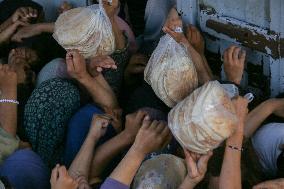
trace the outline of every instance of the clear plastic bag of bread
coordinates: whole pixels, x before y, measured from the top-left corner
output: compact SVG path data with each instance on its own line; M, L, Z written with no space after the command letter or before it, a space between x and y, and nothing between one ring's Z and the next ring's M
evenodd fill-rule
M146 82L150 85L155 93L167 106L172 107L189 95L192 91L198 87L198 78L196 70L193 62L185 47L177 42L168 34L167 34L161 38L157 47L154 51L145 69L144 74L144 78ZM176 28L181 29L182 27L182 21L181 26ZM178 19L180 19L178 16L177 12L176 12Z
M231 99L218 81L210 81L194 91L193 93L175 106L168 115L169 128L170 128L177 141L185 148L193 152L201 154L206 154L207 152L216 148L226 139L234 133L238 119L234 106Z
M58 18L55 23L55 27L53 37L64 49L68 50L73 49L77 49L85 58L89 58L94 57L98 55L108 55L112 54L115 50L115 38L112 29L112 25L105 11L101 0L100 0L98 5L94 5L87 7L81 7L69 10L61 14Z

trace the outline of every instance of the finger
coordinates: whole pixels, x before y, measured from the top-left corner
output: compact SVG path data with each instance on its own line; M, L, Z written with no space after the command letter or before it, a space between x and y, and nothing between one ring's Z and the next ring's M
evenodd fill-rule
M63 177L67 175L68 174L65 166L62 166L58 168L59 177Z
M197 29L193 26L191 27L192 31L192 41L197 42L198 40L198 34Z
M23 17L27 17L29 13L28 10L28 8L24 7L20 9L20 12L23 13Z
M52 180L56 181L59 175L58 168L59 168L59 164L57 164L55 168L52 170L51 177Z
M229 49L225 50L223 55L224 61L224 63L229 63L229 59L228 50Z
M18 15L23 18L24 17L26 16L26 12L24 8L19 8L17 12Z
M142 127L141 128L145 129L149 129L151 125L150 117L149 116L145 116L143 120Z
M103 70L103 68L99 67L98 67L95 69L99 72L102 72Z
M189 155L188 154L186 161L187 159L187 165L189 170L188 171L191 178L195 178L198 177L198 171L197 166L195 162L191 156Z
M168 135L166 136L164 141L165 141L162 148L165 148L169 143L170 145L170 143L172 140L172 136L171 132L168 132Z
M149 115L148 114L147 112L139 110L136 115L135 117L136 121L139 121L137 122L141 124L145 116Z
M173 31L169 28L168 27L164 27L163 30L164 32L168 34L173 38L175 39L177 37L177 33Z
M28 15L26 16L30 17L33 17L33 8L29 7L27 8L28 10Z
M187 38L190 43L192 40L192 34L191 29L191 25L190 25L188 26L187 27Z
M38 11L35 9L33 9L32 13L33 17L37 17L38 15Z
M246 51L242 50L240 54L240 59L243 63L245 61L246 57Z
M198 162L198 166L200 171L200 174L204 174L206 172L209 159L212 157L213 153L214 152L210 151L205 155L202 155L199 160Z
M231 46L228 50L228 62L232 63L234 59L233 58L233 53L235 48L238 48L235 46Z
M162 133L165 128L166 128L164 123L162 122L158 122L158 124L155 129L157 133Z
M233 58L234 62L237 62L239 58L239 53L240 55L241 48L237 47L236 47L233 52Z
M154 121L153 120L149 129L156 130L157 127L159 123L159 121L155 120Z
M164 127L161 133L161 135L163 138L169 136L167 135L171 134L170 130L166 124L164 124Z

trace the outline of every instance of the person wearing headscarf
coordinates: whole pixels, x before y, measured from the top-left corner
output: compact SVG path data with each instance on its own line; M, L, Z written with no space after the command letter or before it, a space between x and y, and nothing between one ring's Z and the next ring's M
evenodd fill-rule
M77 109L80 107L80 96L79 91L76 86L69 81L57 78L42 83L39 87L34 90L25 107L24 118L24 123L23 127L28 140L31 144L34 151L38 153L43 160L50 168L55 166L55 164L59 162L63 154L64 140L68 122Z
M43 67L39 73L38 73L36 81L36 87L39 87L41 83L42 83L50 79L59 78L65 79L69 78L67 71L67 67L64 59L60 58L57 58L51 61Z
M9 184L11 188L20 189L49 189L50 187L49 180L50 176L49 174L49 170L40 157L36 153L29 149L23 149L15 152L5 160L3 164L0 167L0 184L3 180L7 188L8 188Z

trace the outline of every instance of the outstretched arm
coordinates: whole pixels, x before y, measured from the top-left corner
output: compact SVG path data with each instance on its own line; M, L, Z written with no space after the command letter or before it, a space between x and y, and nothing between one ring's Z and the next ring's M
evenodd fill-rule
M270 99L266 101L265 101L258 106L249 113L247 117L245 125L246 125L244 132L245 136L248 138L252 136L255 132L261 125L263 121L271 115L274 114L280 117L284 117L284 99Z
M153 152L162 148L166 146L170 142L171 138L170 130L168 128L163 122L154 121L152 122L144 118L142 126L137 135L134 143L126 155L123 159L111 174L109 177L125 185L130 186L134 177L142 162L147 154Z
M192 59L193 63L194 64L198 75L199 85L202 85L207 82L213 79L211 71L208 65L207 64L207 60L205 63L202 57L193 47L185 36L183 32L177 32L174 30L178 27L182 27L182 21L177 12L174 8L170 12L169 16L163 29L163 31L171 36L175 41L179 43L185 47L189 55ZM192 34L190 29L190 34ZM196 33L195 31L194 35L194 37Z
M12 100L17 100L17 76L15 72L10 69L9 65L4 65L0 64L0 92L1 92L0 96L0 100L5 100L3 99ZM16 137L17 127L17 104L8 102L0 102L0 127L1 127L12 136Z
M88 183L90 168L94 151L95 146L98 140L105 134L108 123L109 125L109 120L108 120L102 116L98 115L94 115L93 118L91 127L86 139L85 140L80 150L71 165L68 171L70 175L73 179L77 180L79 184L79 188L85 188L82 186L89 187Z
M25 26L19 29L12 37L12 41L18 42L22 42L23 39L31 37L42 34L43 33L53 33L54 29L54 23L36 23L38 24L34 24L26 26Z
M238 124L235 132L231 137L227 139L226 144L225 152L222 167L220 177L219 188L222 189L240 189L242 188L241 183L241 155L243 138L244 124L245 119L247 114L247 106L248 102L245 98L238 97L237 99L233 101L238 117Z
M94 155L92 164L91 177L93 179L100 177L103 171L110 162L119 154L124 150L128 148L134 141L137 133L141 126L144 119L144 118L148 117L146 112L142 111L138 111L138 112L133 113L126 116L125 130L124 130L116 136L111 139L97 148Z
M87 71L86 64L84 59L82 55L76 50L72 50L67 53L66 58L67 70L70 76L75 79L81 84L85 87L92 97L94 101L95 102L99 104L102 108L118 109L118 103L116 98L113 92L108 85L101 74L95 78L92 78L90 74Z

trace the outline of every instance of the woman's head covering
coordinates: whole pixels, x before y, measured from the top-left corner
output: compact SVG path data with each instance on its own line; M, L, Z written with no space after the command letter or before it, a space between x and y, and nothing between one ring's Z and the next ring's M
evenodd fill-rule
M102 6L103 5L96 5L89 7L83 7L72 9L61 14L58 18L55 23L55 27L53 36L56 41L66 50L77 49L85 58L89 58L98 55L109 55L114 52L115 48L115 39L112 30L112 26L109 19L106 14Z
M67 67L64 59L60 58L56 58L44 66L39 73L37 77L36 86L37 87L39 87L41 83L50 79L56 78L60 78L64 79L65 78L69 78L67 71Z
M187 172L186 167L184 160L172 155L160 155L155 157L144 162L141 166L134 179L133 188L134 189L177 189L183 181L186 176Z
M34 90L25 107L24 118L24 123L23 127L27 138L32 145L34 151L38 153L45 163L51 168L58 162L64 146L64 140L68 122L71 117L80 106L80 96L79 91L70 81L57 78L56 79L52 79L42 83L39 87Z

